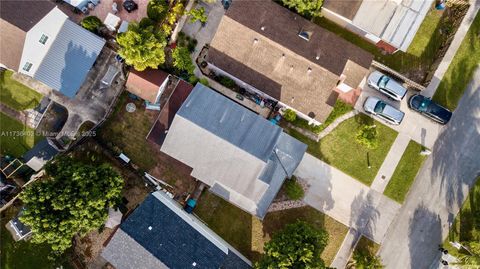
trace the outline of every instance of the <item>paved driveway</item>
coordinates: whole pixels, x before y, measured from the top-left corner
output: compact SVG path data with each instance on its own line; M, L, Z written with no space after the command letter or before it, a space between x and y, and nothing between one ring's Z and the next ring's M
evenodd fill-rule
M412 95L418 93L410 90L401 102L389 100L386 96L375 90L369 87L367 83L364 83L362 93L354 107L359 111L364 112L363 105L366 99L370 96L376 96L404 112L405 116L401 124L396 126L386 123L385 124L399 132L408 136L413 140L429 148L432 148L443 127L442 125L438 124L416 112L408 108L408 100ZM375 119L384 122L384 121L375 116Z
M381 242L400 205L347 175L337 169L332 167L309 154L306 153L299 166L295 172L295 176L306 181L310 187L307 191L304 198L304 202L349 227L353 228L377 242Z
M387 268L421 268L438 267L439 257L438 246L446 236L453 220L463 202L467 197L469 188L473 185L476 177L480 175L480 69L477 69L473 79L454 113L451 121L440 135L433 149L432 155L428 158L419 173L411 189L404 205L389 229L380 251L381 257Z

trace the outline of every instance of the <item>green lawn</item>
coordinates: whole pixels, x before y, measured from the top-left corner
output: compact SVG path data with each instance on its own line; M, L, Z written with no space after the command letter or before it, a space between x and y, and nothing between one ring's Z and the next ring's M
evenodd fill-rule
M454 223L451 227L448 235L444 242L443 246L454 255L459 252L448 243L451 242L457 242L480 241L480 177L476 179L476 183L470 191L469 197L467 198L455 219Z
M224 200L207 191L203 193L194 212L197 215L215 232L253 262L258 261L263 251L263 247L264 243L270 240L272 234L284 228L286 224L292 223L298 220L303 220L320 229L325 229L329 234L329 242L321 256L328 266L332 262L345 236L348 231L347 227L331 218L308 206L299 208L268 213L262 222L256 218L232 205Z
M20 157L27 151L33 147L35 143L39 142L43 137L35 134L34 130L24 125L20 122L0 112L0 151L2 155L11 155L16 157Z
M113 147L117 147L129 157L132 161L143 169L147 171L156 165L156 160L151 146L146 139L146 137L153 124L152 116L155 112L145 110L142 101L134 101L128 97L127 93L122 94L115 110L106 123L100 128L99 133L102 140ZM125 108L126 104L131 102L135 102L137 108L135 112L131 113L127 112Z
M410 188L414 181L416 176L426 157L425 155L421 155L420 152L423 150L423 146L411 140L408 145L399 162L383 194L402 204Z
M475 70L479 67L480 61L480 39L479 35L480 31L480 13L478 13L475 18L461 45L449 66L433 98L433 100L452 110L455 109L467 86L472 77Z
M13 72L9 70L5 70L0 76L0 102L14 109L19 111L24 110L29 108L33 108L37 106L42 98L41 94L31 89L16 81L11 78Z
M311 125L309 125L307 121L301 118L297 117L295 121L291 123L296 126L304 129L309 130L314 133L318 134L331 124L334 121L341 116L353 110L353 108L351 105L347 104L340 100L337 100L332 111L327 118L323 124L315 126Z
M294 130L285 130L291 135L308 145L307 151L311 154L369 186L374 179L398 133L392 129L386 126L364 114L359 114L343 122L328 135L318 142L312 141ZM364 124L376 124L379 135L379 144L377 149L369 150L356 142L355 137L357 130ZM371 168L368 168L367 159L367 153L368 155Z
M313 19L313 22L330 31L374 55L374 59L420 83L424 80L426 73L430 68L434 62L436 53L440 48L442 42L446 37L440 33L440 28L448 23L442 24L442 16L443 12L432 8L427 14L426 18L419 29L407 52L398 51L393 54L384 55L378 47L356 34L334 23L323 17L317 17Z
M361 236L355 248L355 251L360 250L362 250L367 251L373 255L376 255L380 247L380 245L372 241L366 237L365 236Z
M45 244L33 244L28 241L24 241L14 242L10 233L4 228L6 223L15 216L17 210L15 207L11 207L2 213L1 228L1 242L0 246L1 252L0 268L5 269L52 269L62 265L64 269L72 268L67 261L67 257L62 257L55 261L49 260L48 257L51 251L50 247Z

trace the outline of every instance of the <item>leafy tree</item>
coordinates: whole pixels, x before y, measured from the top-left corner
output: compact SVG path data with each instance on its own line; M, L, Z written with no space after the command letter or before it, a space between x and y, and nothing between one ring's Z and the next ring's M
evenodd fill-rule
M179 3L175 4L171 10L167 15L167 20L168 24L173 25L174 25L177 20L179 16L183 15L184 9L184 7L182 3L178 2Z
M304 268L317 268L321 269L326 268L324 262L320 257L321 254L328 242L328 235L326 231L322 230L318 230L303 221L297 221L297 222L286 226L285 229L273 235L272 239L264 245L264 249L265 253L261 260L254 266L259 269L275 269Z
M191 56L190 58L190 53L186 47L177 47L172 51L173 65L177 70L181 71L185 71L189 73L189 74L193 74L193 72L195 68Z
M80 23L82 27L92 32L96 32L100 26L101 27L103 24L102 22L98 17L94 16L87 16Z
M165 35L160 31L155 30L154 26L148 26L144 28L140 27L137 23L131 23L128 28L127 32L117 35L117 42L120 46L118 52L122 58L124 58L127 64L132 65L137 71L142 71L149 67L156 69L161 64L165 63L165 54L164 50L167 43Z
M290 178L292 179L287 179L284 184L286 194L290 200L298 200L304 197L304 191L302 187L298 182L295 177Z
M284 5L290 8L294 8L299 14L309 17L315 17L320 15L320 10L323 4L323 0L281 0Z
M204 7L200 7L200 8L193 9L188 12L188 15L191 16L189 21L191 22L189 23L196 23L194 22L199 21L203 24L207 22L208 18L206 14L205 13L205 9Z
M363 145L369 149L376 149L378 146L378 132L376 126L377 125L363 125L358 131L356 135L356 140L359 144Z
M474 241L466 243L469 253L465 254L466 253L461 253L459 256L459 262L456 264L463 266L460 268L480 268L480 242L475 242Z
M379 257L371 254L369 251L365 250L356 250L353 255L353 261L351 261L347 264L347 268L350 269L380 269L384 268Z
M169 7L168 3L164 0L151 0L148 2L147 9L147 17L156 22L160 22L164 20L166 18L169 8Z
M84 235L91 231L100 227L106 220L108 216L108 208L116 206L120 200L123 183L122 178L108 165L95 166L83 164L68 157L62 157L56 159L45 166L46 174L45 178L31 185L24 190L20 197L26 207L20 220L30 227L33 232L32 243L48 243L54 252L58 254L63 252L71 246L73 237L77 234Z
M291 122L295 121L297 116L295 112L291 109L286 109L283 114L283 118L284 117L286 121Z

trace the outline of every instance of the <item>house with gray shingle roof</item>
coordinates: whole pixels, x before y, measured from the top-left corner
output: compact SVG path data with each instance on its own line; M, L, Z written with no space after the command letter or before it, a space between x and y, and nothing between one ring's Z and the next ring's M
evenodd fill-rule
M73 98L81 86L105 44L105 40L97 36L71 21L68 17L50 1L15 1L5 0L0 2L0 25L2 29L0 33L1 46L0 57L0 65L20 73L30 76L69 97Z
M286 178L290 178L300 162L308 146L283 132L283 129L237 103L198 82L176 114L168 130L167 135L161 147L161 151L178 160L192 168L191 176L201 181L210 187L210 191L251 214L263 219L270 205Z
M185 212L180 206L163 192L157 191L148 196L138 208L122 223L101 254L101 256L117 269L127 269L180 268L184 269L193 268L212 268L246 269L251 268L251 263L235 249L212 231L193 215Z

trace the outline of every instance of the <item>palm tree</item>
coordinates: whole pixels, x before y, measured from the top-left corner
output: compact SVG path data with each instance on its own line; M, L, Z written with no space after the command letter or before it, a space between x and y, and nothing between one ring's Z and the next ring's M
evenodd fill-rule
M480 268L480 242L470 242L466 244L469 247L467 248L468 254L461 254L458 258L459 261L455 264L460 265L461 265L461 268Z

